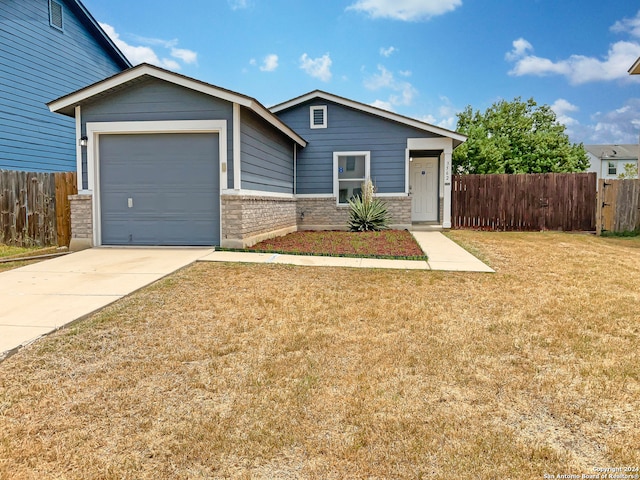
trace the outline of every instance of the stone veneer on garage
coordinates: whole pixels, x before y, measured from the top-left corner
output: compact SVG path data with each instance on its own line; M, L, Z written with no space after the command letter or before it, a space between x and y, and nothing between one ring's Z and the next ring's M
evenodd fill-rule
M92 206L92 195L88 194L77 194L68 196L70 202L71 224L71 237L69 249L75 251L93 247L93 229Z
M221 246L229 248L242 248L254 245L260 241L293 232L297 230L296 221L296 201L293 197L289 198L237 195L221 195L221 219L222 227Z

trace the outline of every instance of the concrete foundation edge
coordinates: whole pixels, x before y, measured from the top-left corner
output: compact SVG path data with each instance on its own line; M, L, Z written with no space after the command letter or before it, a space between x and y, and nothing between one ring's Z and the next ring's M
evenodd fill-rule
M93 247L93 243L91 239L85 238L71 238L69 246L69 251L75 252L91 248Z

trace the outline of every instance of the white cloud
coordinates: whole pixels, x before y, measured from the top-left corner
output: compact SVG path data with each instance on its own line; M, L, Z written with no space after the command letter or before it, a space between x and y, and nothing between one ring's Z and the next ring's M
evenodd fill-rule
M558 122L568 127L568 126L575 125L579 123L575 118L569 116L569 113L579 111L579 107L570 103L566 100L561 98L555 101L550 107L554 112L556 114L556 118Z
M578 107L562 99L557 100L551 107L556 113L558 120L565 125L567 134L572 142L580 142L586 144L628 144L638 143L640 128L640 98L630 98L620 107L607 112L598 112L591 116L586 123L582 123L578 120L568 115L568 113L580 111Z
M259 68L262 71L267 72L271 72L276 70L278 66L279 57L275 54L269 54L264 58L263 63Z
M178 59L182 60L185 64L193 64L197 63L197 53L191 50L186 49L172 48L171 51L171 56Z
M607 54L601 57L592 57L576 54L571 55L565 59L554 60L534 55L532 44L523 38L519 38L512 43L513 49L505 54L505 59L515 64L508 74L515 76L531 75L538 76L560 75L566 77L570 84L577 85L592 82L622 80L630 82L639 80L628 75L628 70L640 56L640 43L634 39L618 41L610 45ZM633 37L640 38L640 10L635 17L618 21L609 29L613 32L627 34Z
M300 68L306 72L307 74L324 82L331 81L332 75L330 68L332 64L332 61L328 53L320 57L313 59L308 56L305 52L300 58Z
M377 99L373 102L370 105L381 109L393 112L394 110L390 102L385 101Z
M392 106L406 106L411 104L418 91L409 82L398 80L394 77L393 73L389 71L382 65L378 65L378 69L379 73L374 74L364 81L365 88L374 91L385 89L393 91L386 102Z
M639 10L635 17L629 19L625 18L622 20L616 22L610 29L612 31L616 33L628 33L635 37L640 37L640 12Z
M385 18L404 21L414 21L427 20L434 16L441 15L454 10L462 4L462 0L358 0L346 9L363 12L374 18Z
M249 3L248 0L227 0L230 7L233 10L245 9L249 7Z
M505 58L510 61L516 61L526 56L526 53L533 50L532 44L523 38L520 38L512 42L513 49L505 55Z
M565 76L571 85L577 85L592 82L622 79L629 80L628 70L640 55L640 44L634 42L620 41L612 44L606 56L602 59L580 55L571 55L568 59L555 61L527 53L534 48L522 38L514 42L514 49L506 55L507 60L515 62L513 69L508 73L513 76L533 75L537 76L560 75ZM528 46L525 48L520 48L525 41ZM520 47L516 47L516 42L521 42Z
M435 117L434 115L430 114L417 118L426 123L450 130L455 130L457 123L457 113L460 111L454 107L451 102L450 99L445 96L440 96L441 105L438 108L438 113L439 117Z
M382 47L380 49L380 55L381 55L388 58L389 57L398 50L395 47L391 46L386 48Z
M133 37L139 42L144 45L132 45L121 39L119 34L111 25L104 23L100 23L101 27L133 65L143 63L147 63L171 70L180 70L181 64L174 59L180 60L185 64L192 64L197 63L197 53L191 50L175 48L179 40L165 40L153 38L139 37ZM168 50L167 54L174 58L160 57L153 47L158 47Z
M610 144L621 143L638 143L640 127L640 98L631 98L621 107L605 113L597 113L591 117L592 123L584 127L571 127L575 130L582 131L585 139L583 143L591 143L596 144L601 143Z

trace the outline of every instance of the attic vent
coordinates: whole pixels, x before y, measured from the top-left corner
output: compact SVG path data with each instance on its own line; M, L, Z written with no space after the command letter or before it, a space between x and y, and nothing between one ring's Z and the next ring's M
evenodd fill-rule
M311 106L310 109L310 128L313 129L323 128L327 128L327 106Z
M50 25L58 29L63 30L63 14L62 5L54 0L49 0L49 7Z

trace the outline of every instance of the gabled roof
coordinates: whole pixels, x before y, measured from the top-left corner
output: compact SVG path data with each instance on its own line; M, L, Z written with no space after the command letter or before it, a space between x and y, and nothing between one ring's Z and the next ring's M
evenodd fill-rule
M630 68L629 71L628 69L629 74L640 74L640 56L636 61Z
M467 137L460 133L439 127L405 116L369 105L352 100L319 90L316 90L271 107L271 112L276 113L289 109L313 99L319 98L386 119L390 120L425 131L431 133L451 138L454 140L454 147L466 141Z
M199 92L207 95L238 104L251 110L301 146L306 146L307 142L260 103L256 100L250 97L179 74L148 64L144 63L81 89L48 103L50 111L73 117L75 106L91 100L103 97L147 78L155 78Z
M80 0L64 0L67 6L77 17L100 44L107 53L111 56L121 69L131 68L132 64L129 61L106 33Z
M583 145L586 151L597 158L609 160L621 159L628 160L638 160L639 147L638 144L595 144L593 145Z

